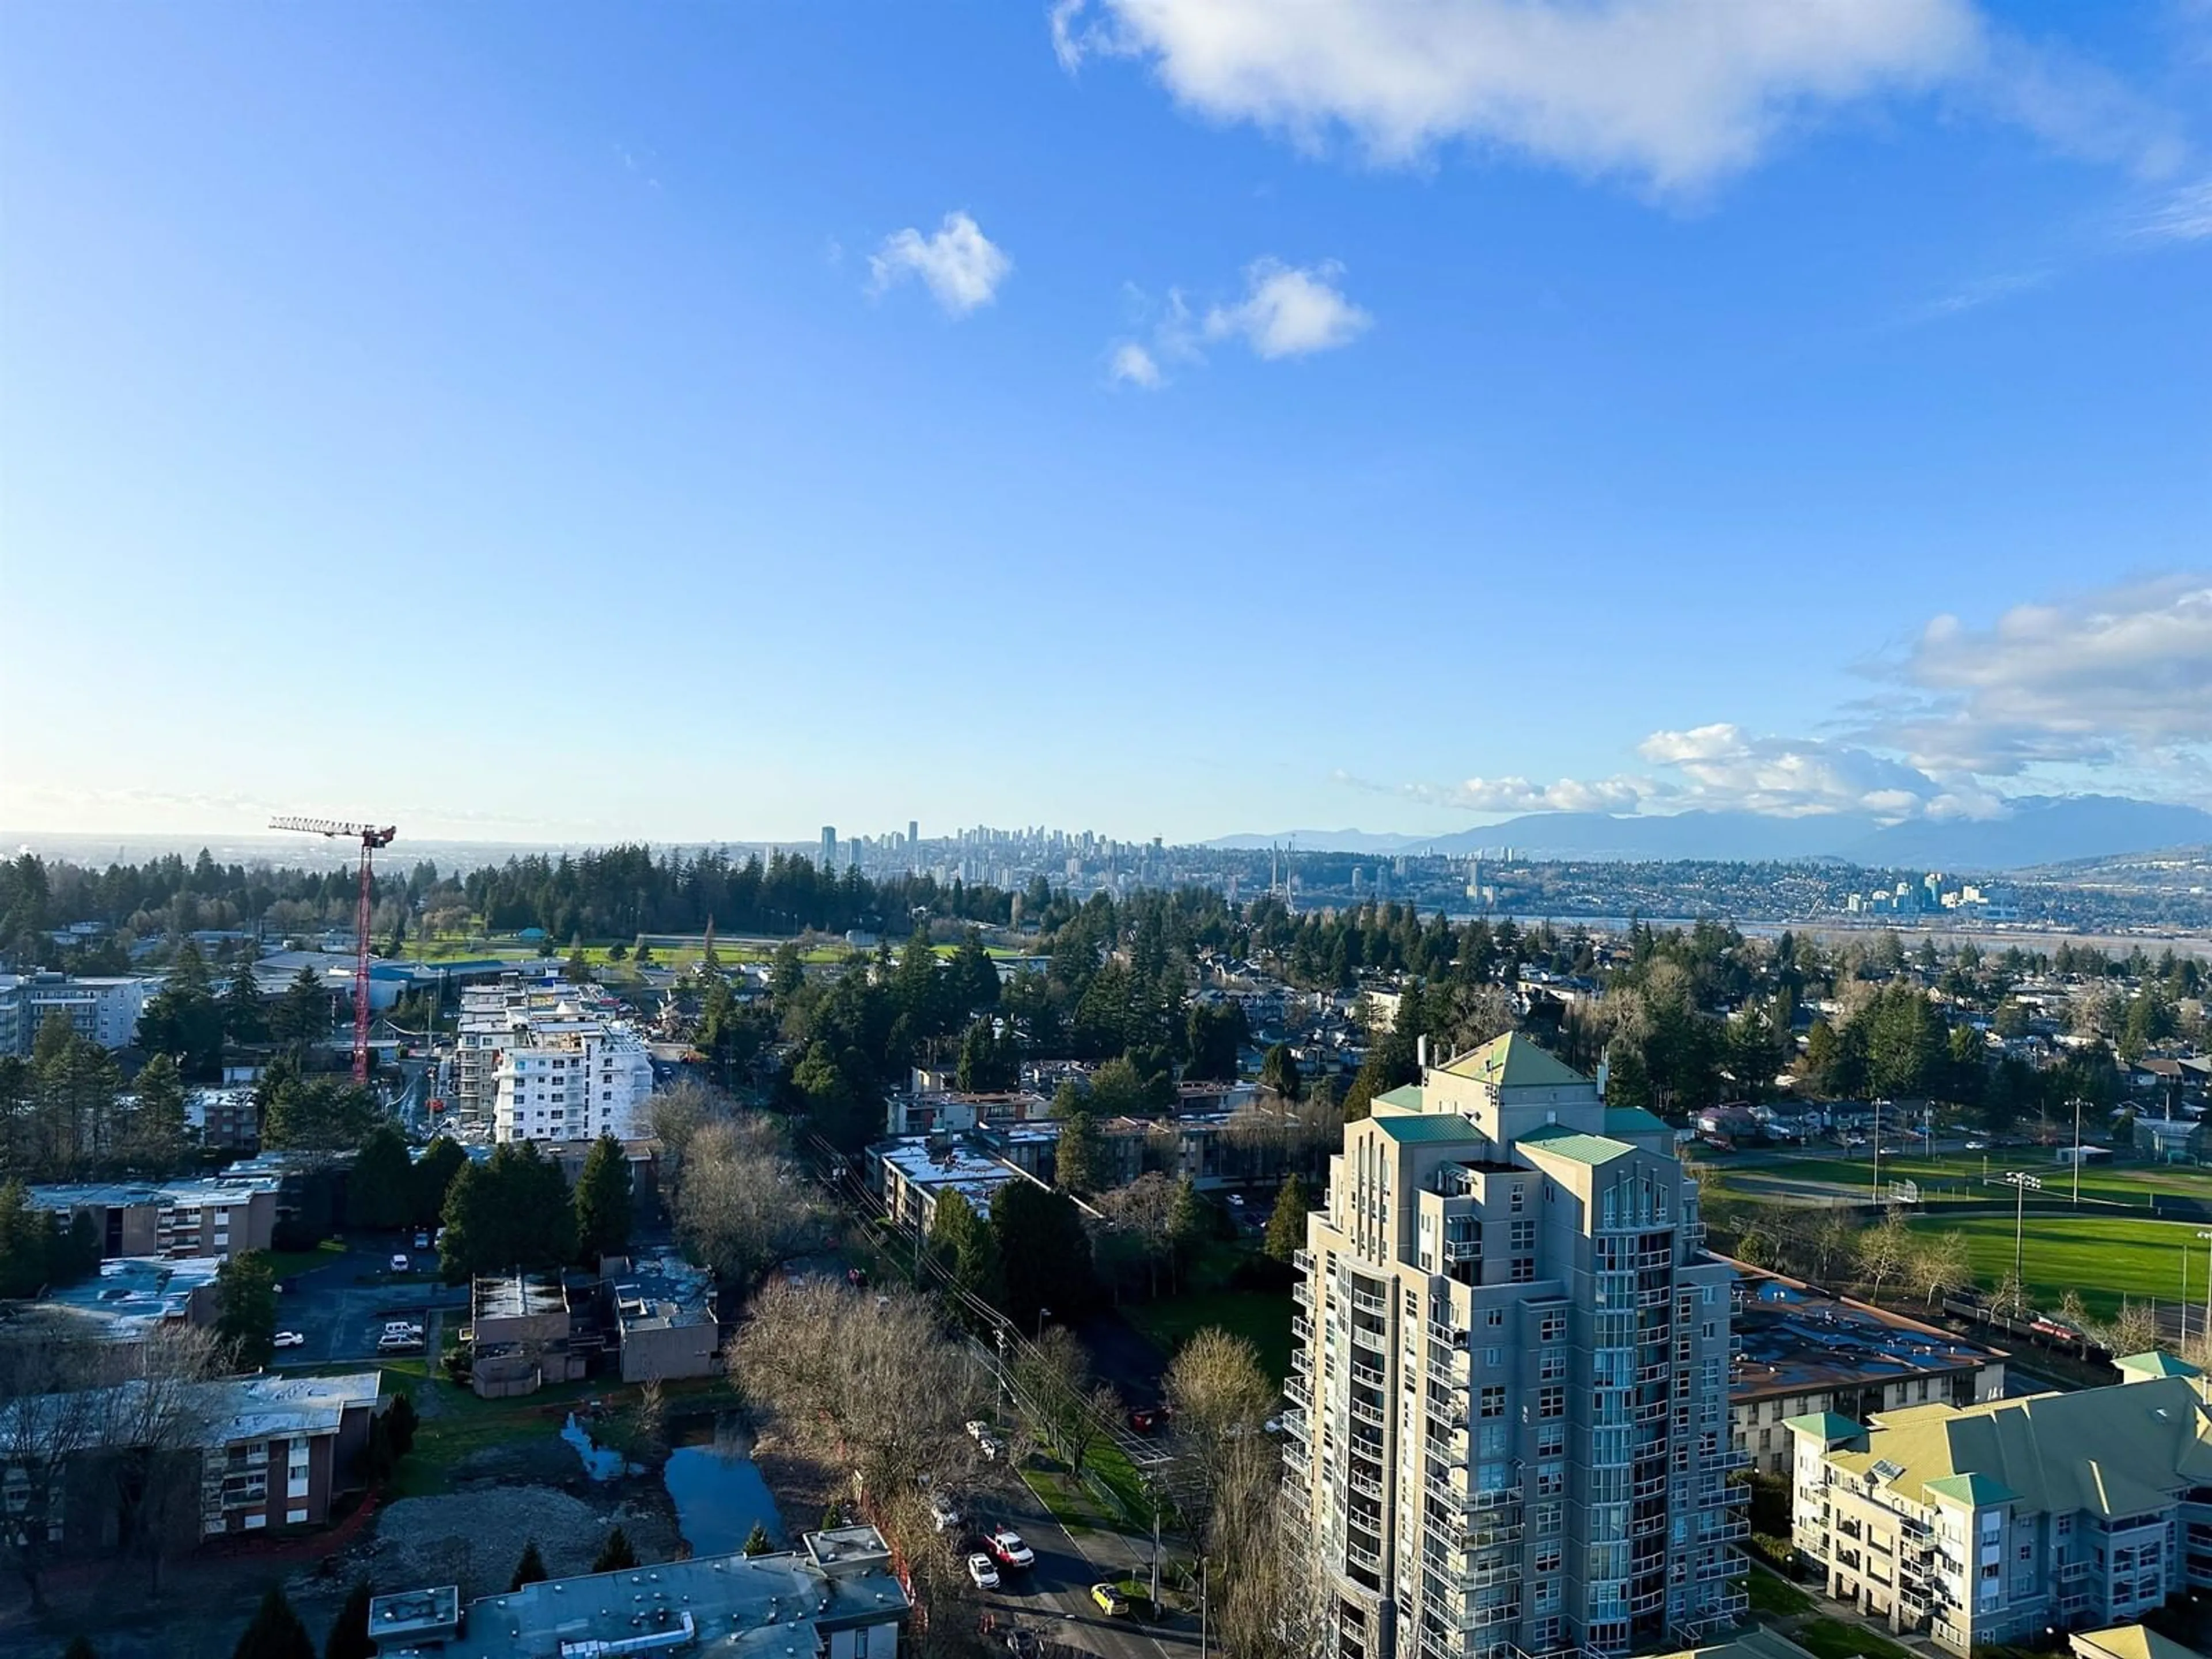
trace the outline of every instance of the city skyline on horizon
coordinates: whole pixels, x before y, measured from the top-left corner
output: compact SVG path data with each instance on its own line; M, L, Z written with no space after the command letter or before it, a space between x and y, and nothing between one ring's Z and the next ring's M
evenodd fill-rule
M1180 845L1304 824L1440 836L1541 811L1973 823L2018 796L2090 793L2212 806L2212 412L2189 389L2212 379L2212 30L2201 7L2118 11L1933 0L1715 21L1642 34L1633 7L1437 5L1395 27L1365 0L1285 21L1254 0L1070 0L1032 12L568 14L550 32L519 8L20 13L0 74L0 148L16 234L0 245L0 536L18 628L0 664L0 820L20 834L245 834L276 812L362 812L433 838L573 844L868 819L1111 823Z

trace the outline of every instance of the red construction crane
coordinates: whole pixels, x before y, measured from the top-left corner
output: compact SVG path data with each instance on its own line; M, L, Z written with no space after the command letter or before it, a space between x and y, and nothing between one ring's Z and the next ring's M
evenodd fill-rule
M270 829L359 840L361 849L356 922L356 959L353 988L355 1026L352 1060L353 1079L356 1085L365 1085L368 1077L370 1015L369 980L372 908L372 859L374 851L389 845L396 838L396 828L298 817L279 817L270 819Z

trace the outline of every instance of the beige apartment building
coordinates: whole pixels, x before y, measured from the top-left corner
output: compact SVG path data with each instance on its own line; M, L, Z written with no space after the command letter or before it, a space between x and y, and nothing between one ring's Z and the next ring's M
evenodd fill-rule
M2212 1587L2212 1418L2201 1372L2169 1355L2151 1352L2119 1360L2122 1384L1959 1407L1937 1403L1878 1414L1869 1427L1825 1413L1794 1419L1793 1540L1802 1558L1824 1575L1827 1593L1903 1632L1924 1631L1939 1645L1964 1656L1979 1644L2026 1641L2045 1632L2126 1624L2181 1589Z
M1332 1160L1327 1207L1310 1217L1297 1311L1286 1455L1292 1492L1308 1522L1340 1659L1498 1659L1567 1651L1613 1656L1700 1642L1743 1611L1742 1562L1729 1545L1747 1531L1728 1417L1732 1269L1705 1252L1696 1192L1673 1152L1671 1131L1646 1112L1607 1109L1595 1083L1517 1034L1424 1071L1422 1082L1379 1097Z

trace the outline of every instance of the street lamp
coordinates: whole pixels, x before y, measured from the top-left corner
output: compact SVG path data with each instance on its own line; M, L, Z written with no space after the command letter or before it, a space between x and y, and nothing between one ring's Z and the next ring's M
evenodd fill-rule
M2015 1257L2014 1282L2024 1291L2024 1274L2022 1262L2022 1251L2024 1231L2024 1200L2026 1192L2030 1189L2042 1191L2044 1184L2039 1178L2016 1170L2006 1175L2002 1180L2016 1187Z

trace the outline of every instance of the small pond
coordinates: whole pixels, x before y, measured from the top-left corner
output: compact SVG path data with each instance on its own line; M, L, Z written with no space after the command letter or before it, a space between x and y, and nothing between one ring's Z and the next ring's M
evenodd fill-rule
M595 1481L605 1481L643 1472L641 1466L627 1462L618 1450L599 1444L574 1413L568 1414L560 1437L576 1450L588 1475Z
M677 1512L680 1532L696 1556L738 1552L757 1523L781 1547L786 1541L776 1510L763 1480L750 1456L750 1440L733 1421L726 1418L719 1419L696 1440L673 1449L664 1465L663 1480Z

